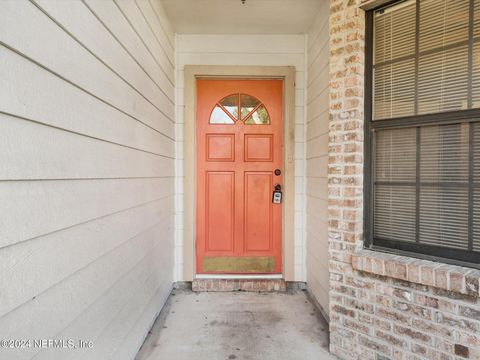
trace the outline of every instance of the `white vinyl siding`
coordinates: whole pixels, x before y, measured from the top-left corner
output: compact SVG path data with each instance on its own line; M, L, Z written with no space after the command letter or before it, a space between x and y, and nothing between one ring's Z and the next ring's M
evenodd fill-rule
M307 114L306 135L306 225L307 241L306 250L307 282L309 287L324 310L328 313L329 293L328 219L327 206L328 202L327 175L328 168L329 112L329 7L328 2L322 2L322 8L308 36Z
M10 359L133 359L147 332L170 292L173 281L175 166L175 99L173 35L159 0L15 1L0 2L0 204L0 338L5 339L81 339L94 342L93 348L80 350L31 348L19 350L2 350L2 354Z

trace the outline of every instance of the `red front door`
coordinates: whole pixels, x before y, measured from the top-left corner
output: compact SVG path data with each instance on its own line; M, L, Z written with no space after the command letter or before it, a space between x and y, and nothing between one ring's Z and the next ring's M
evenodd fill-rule
M282 273L282 204L273 203L272 195L276 187L281 188L283 173L282 146L283 80L206 80L197 80L196 154L197 166L196 207L196 237L197 273Z

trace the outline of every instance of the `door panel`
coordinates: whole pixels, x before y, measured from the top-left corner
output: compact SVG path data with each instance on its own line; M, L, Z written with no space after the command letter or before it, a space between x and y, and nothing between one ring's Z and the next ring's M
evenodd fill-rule
M244 143L245 151L245 162L256 162L260 161L265 162L273 162L273 146L274 146L272 134L246 134Z
M197 180L196 189L196 247L197 273L282 273L282 204L272 204L272 194L276 184L282 185L282 175L275 175L274 170L283 168L282 148L283 110L283 80L216 80L198 79L197 84L196 153Z
M265 172L247 172L245 175L245 207L245 229L244 233L245 237L245 246L246 252L257 251L271 251L272 249L273 224L271 199L272 195L273 177L273 173Z
M234 231L234 217L235 213L234 204L235 187L234 180L234 172L206 172L206 201L205 205L206 221L206 252L217 251L233 251Z
M234 148L235 150L235 141L234 134L206 134L206 154L207 152L206 161L234 161L235 159Z

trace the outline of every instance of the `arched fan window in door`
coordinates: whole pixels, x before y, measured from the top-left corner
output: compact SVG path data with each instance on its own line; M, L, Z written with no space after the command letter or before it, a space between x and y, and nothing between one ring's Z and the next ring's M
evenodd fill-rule
M212 111L209 122L211 124L234 124L238 121L242 121L247 125L270 125L270 118L267 110L260 100L250 95L244 94L233 94L225 97L218 102Z

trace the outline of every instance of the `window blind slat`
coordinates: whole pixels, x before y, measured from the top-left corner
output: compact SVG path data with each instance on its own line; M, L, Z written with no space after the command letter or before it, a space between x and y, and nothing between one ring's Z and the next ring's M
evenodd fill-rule
M420 13L419 44L420 52L436 48L440 48L464 41L468 41L469 19L469 1L465 0L422 0L420 3Z
M408 128L406 129L386 130L378 131L376 138L376 153L375 166L376 172L375 177L375 181L385 181L396 182L400 181L411 182L415 181L416 177L416 128Z
M407 185L377 185L375 189L375 202L374 237L411 242L415 240L415 186ZM406 129L385 130L377 131L375 141L376 152L375 165L375 182L381 182L410 183L416 180L416 129L412 128Z
M419 113L421 114L468 109L468 50L466 45L461 47L438 52L419 57L419 95L418 99Z
M472 99L473 105L472 107L476 108L480 107L480 43L476 43L473 47L472 68L472 78L471 76L472 84ZM479 11L480 13L480 8Z
M473 219L472 230L473 250L476 251L480 252L480 189L475 189L473 193Z
M473 251L480 251L480 188L475 188L473 192L473 212L472 231L472 235ZM478 186L480 183L480 123L476 123L472 125L473 137L473 179L473 183Z
M376 67L374 71L374 79L375 85L374 90L374 119L380 119L412 115L414 112L414 106L415 94L412 90L415 85L415 61L412 59L395 63L383 65Z
M374 63L376 64L397 59L404 56L414 55L415 49L415 1L411 0L403 3L393 11L381 11L376 13L375 26L375 45Z
M474 123L473 126L473 174L474 180L473 178L474 183L479 184L480 186L480 123Z
M470 0L418 0L419 16L418 30L416 24L417 1L411 0L375 11L374 22L373 110L373 120L377 120L408 116L463 110L480 107L480 0L475 0L473 36L478 40L473 50L469 47L470 25ZM469 73L469 51L473 51L473 69L471 77ZM471 93L469 87L469 76L472 84ZM415 51L418 38L418 53Z
M480 38L480 0L474 0L474 27L473 32L474 38Z
M417 128L377 130L375 136L375 153L374 237L411 242L416 241L416 223L419 222L419 243L424 244L462 249L468 249L468 192L469 170L469 124L459 124L421 127L420 132L420 142L417 147ZM419 151L420 161L418 181L419 189L419 219L416 218L417 151ZM478 163L480 171L480 140L478 148ZM441 185L450 182L455 182L455 187ZM480 125L477 130L480 139ZM425 184L438 184L433 186Z
M409 186L399 186L377 185L375 193L375 207L374 230L374 236L380 238L410 242L415 242L415 187Z
M420 182L463 182L467 185L469 173L469 160L468 156L469 150L469 124L455 124L444 126L430 126L421 128L420 177Z
M468 250L468 188L449 188L448 187L421 187L420 196L419 243L437 246L456 248Z

